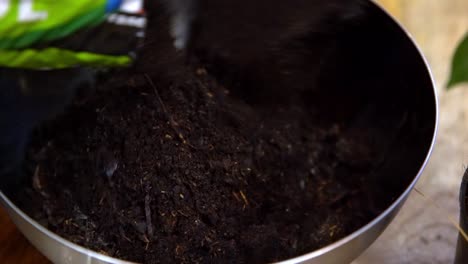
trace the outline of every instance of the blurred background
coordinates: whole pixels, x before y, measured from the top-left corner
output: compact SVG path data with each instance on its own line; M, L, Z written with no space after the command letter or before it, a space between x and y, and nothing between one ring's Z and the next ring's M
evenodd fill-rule
M461 178L468 162L468 85L457 87L449 91L444 89L449 73L451 56L456 46L468 29L468 0L376 0L398 20L414 38L424 53L433 71L439 95L440 111L440 126L436 145L431 159L417 187L421 191L441 205L442 209L436 208L414 191L395 220L373 246L352 264L368 264L372 263L393 264L453 263L457 236L457 231L448 219L449 214L458 220L458 195ZM0 263L49 263L36 250L32 248L12 224L0 207L0 225L2 229L0 237Z
M452 55L457 45L468 30L468 0L377 0L386 10L394 16L413 37L426 57L432 70L438 90L440 109L438 138L431 159L417 186L420 191L437 202L442 208L436 208L429 202L414 191L394 221L378 240L357 260L353 264L379 263L384 264L421 264L425 263L444 264L453 263L458 232L449 221L448 216L453 216L458 223L459 208L458 201L459 186L465 169L468 163L468 85L456 87L449 91L444 88L449 76Z

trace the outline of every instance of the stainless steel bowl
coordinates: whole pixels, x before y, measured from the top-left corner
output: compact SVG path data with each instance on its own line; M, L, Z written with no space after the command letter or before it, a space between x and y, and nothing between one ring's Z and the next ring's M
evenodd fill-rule
M362 82L363 87L368 86L367 92L374 90L374 97L395 102L387 105L382 113L376 111L385 124L388 113L397 112L404 107L404 119L400 125L404 128L403 135L395 139L387 151L390 158L382 164L371 180L383 188L390 186L397 191L392 204L374 220L348 236L328 246L301 256L281 262L286 264L299 263L324 264L349 263L361 254L385 229L401 208L422 172L428 160L434 144L437 128L438 110L436 92L429 68L423 56L405 30L381 8L377 4L373 4L373 28L379 30L363 36L357 40L355 48L357 53L368 54L361 60L356 60L356 67L348 70L354 74L373 73L373 79L381 81L376 83ZM9 200L4 194L0 192L0 200L10 216L19 229L35 247L54 263L130 263L106 256L72 243L62 238L43 227L24 213ZM353 92L345 96L361 96L359 92ZM393 105L395 109L387 109ZM375 74L382 74L377 78ZM365 75L361 79L367 79Z

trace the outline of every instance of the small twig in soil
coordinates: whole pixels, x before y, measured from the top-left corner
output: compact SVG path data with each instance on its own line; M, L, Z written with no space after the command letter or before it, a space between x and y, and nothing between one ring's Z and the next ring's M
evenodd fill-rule
M177 127L177 122L174 121L172 117L168 112L156 87L151 78L146 74L145 73L145 77L150 85L153 89L160 105L171 127L174 131L177 136L181 141L182 143L187 145L192 148L197 149L186 140L183 135Z
M180 255L184 252L181 251L182 247L180 245L176 245L175 251L176 255Z
M234 192L232 193L236 200L240 202L241 201L239 197L236 192Z
M101 197L99 201L99 205L103 205L102 204L105 198L106 194L104 193Z
M189 217L189 215L185 213L181 210L177 210L177 212L181 215L185 217Z
M328 202L328 205L331 206L332 206L340 202L344 199L357 194L361 191L358 190L354 190L350 191L347 191L340 193Z
M122 237L126 240L130 242L131 242L133 241L126 236L124 231L122 227L119 227L119 230Z
M329 232L329 235L331 239L334 235L337 228L338 228L337 225L334 225L330 227L329 230L330 234Z
M242 192L244 191L241 191L239 192L246 206L249 206L249 200L248 202L246 195Z
M40 167L41 166L37 165L34 172L32 180L33 184L33 188L42 196L45 198L47 198L50 196L45 192L44 187L44 186L40 178Z
M150 198L149 194L146 194L145 199L145 206L144 204L145 210L145 214L147 225L147 232L149 237L153 237L153 227L151 219L150 199Z
M145 77L150 85L153 89L161 107L166 116L169 117L169 115L164 103L163 102L157 89L151 78L146 74L145 73ZM171 118L167 118L171 120L173 119Z

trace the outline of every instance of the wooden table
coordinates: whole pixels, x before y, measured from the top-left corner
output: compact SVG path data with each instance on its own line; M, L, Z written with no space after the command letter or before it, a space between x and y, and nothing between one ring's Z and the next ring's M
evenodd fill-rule
M0 263L5 263L32 264L49 264L50 262L29 243L26 239L19 231L15 226L6 213L5 209L0 205L0 225L1 229L0 236Z

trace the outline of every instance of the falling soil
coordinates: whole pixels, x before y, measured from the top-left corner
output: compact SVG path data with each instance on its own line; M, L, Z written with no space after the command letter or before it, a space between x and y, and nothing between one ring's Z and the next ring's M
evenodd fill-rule
M196 62L176 73L177 77L164 77L147 65L140 68L145 70L123 72L92 95L73 104L63 116L37 131L29 153L29 164L33 177L30 186L24 189L20 203L26 212L50 230L75 243L107 255L131 261L147 263L261 263L283 260L309 252L335 242L366 224L385 208L373 202L367 177L374 170L379 150L370 140L376 132L363 126L351 129L344 122L325 122L300 94L284 104L252 103L236 94L234 88L217 80L203 63ZM145 46L146 54L152 45Z

